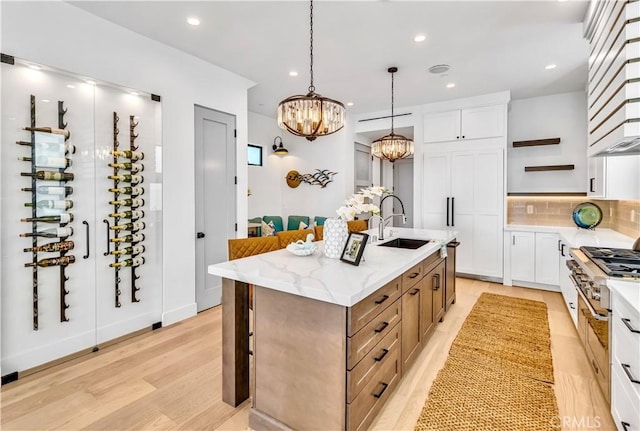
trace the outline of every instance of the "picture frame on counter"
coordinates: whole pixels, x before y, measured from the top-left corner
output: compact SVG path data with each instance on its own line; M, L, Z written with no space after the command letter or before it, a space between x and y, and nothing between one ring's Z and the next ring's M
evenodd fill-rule
M340 260L347 263L357 266L360 264L369 235L364 233L356 232L351 232L348 237L344 248L341 254Z

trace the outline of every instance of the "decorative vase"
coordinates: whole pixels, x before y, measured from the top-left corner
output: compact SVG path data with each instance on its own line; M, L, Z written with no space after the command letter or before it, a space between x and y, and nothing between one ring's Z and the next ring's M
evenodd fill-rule
M347 222L340 218L328 218L324 224L323 232L324 250L324 255L329 258L338 258L340 257L346 243L348 235Z

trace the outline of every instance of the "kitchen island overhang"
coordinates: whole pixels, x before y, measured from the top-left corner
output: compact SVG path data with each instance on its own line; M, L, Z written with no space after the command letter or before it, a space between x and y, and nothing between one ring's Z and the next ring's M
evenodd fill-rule
M377 243L367 244L363 262L357 267L322 255L322 241L315 255L301 257L292 255L285 249L209 266L209 273L223 277L223 400L234 407L249 398L249 305L248 284L255 285L254 304L254 396L250 419L254 427L284 427L303 428L318 425L340 429L353 428L344 410L345 399L349 398L345 368L350 367L347 351L350 338L345 336L351 309L383 288L387 289L395 282L399 287L403 275L432 256L439 257L440 249L456 237L457 231L395 228L393 237L428 239L432 242L414 250L379 247ZM389 316L386 323L370 330L376 335L375 342L393 338L391 333L400 319L400 301L389 301L381 307ZM389 356L398 363L399 347ZM378 371L393 374L387 359L385 368ZM314 414L319 422L308 421ZM397 338L401 328L397 325ZM285 390L288 384L294 389ZM397 313L392 312L397 304ZM315 411L309 416L310 408Z

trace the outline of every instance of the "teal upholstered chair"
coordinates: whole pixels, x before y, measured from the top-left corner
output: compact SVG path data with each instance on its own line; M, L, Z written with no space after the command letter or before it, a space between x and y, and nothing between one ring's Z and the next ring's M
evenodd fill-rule
M327 218L328 217L316 216L314 218L314 222L316 226L323 226L325 221Z
M284 230L282 218L281 216L263 216L262 218L264 222L268 224L269 222L273 221L274 226L276 231L282 231Z
M249 218L248 221L250 223L254 223L261 224L262 220L262 218L260 217ZM258 238L259 237L261 236L261 227L257 227L256 230Z
M300 222L304 222L308 227L310 223L310 219L308 216L304 216L290 215L288 218L287 230L298 230L299 228Z

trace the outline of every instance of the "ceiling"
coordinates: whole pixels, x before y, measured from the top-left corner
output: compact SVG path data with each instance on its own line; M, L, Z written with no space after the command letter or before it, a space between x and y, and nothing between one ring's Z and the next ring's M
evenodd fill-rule
M396 65L399 69L395 77L395 106L408 106L511 89L513 99L580 90L586 88L588 45L582 37L582 23L588 5L587 1L402 1L384 0L379 1L314 1L314 74L316 91L324 96L355 104L347 108L350 113L359 114L389 109L391 80L386 68ZM71 3L94 14L153 39L174 47L257 82L248 92L249 110L275 117L278 101L294 94L305 94L309 85L309 3L305 1L83 1ZM446 77L428 73L428 68L437 64L449 64L451 68ZM202 24L196 27L186 24L187 17L198 17ZM419 33L427 35L423 43L414 42L413 37ZM289 76L290 70L299 71L297 78ZM545 70L547 64L557 64L555 69ZM455 83L455 88L446 88L446 83Z

